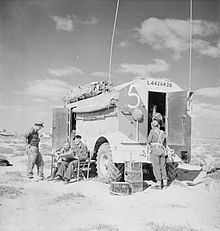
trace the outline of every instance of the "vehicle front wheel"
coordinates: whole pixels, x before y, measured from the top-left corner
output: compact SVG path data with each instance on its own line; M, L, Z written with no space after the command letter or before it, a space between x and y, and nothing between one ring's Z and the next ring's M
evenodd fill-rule
M121 167L117 168L113 162L112 158L112 154L110 146L108 142L105 142L99 147L97 155L97 167L98 177L102 183L110 183L114 181L118 181L117 182L121 180L123 176L123 169L121 166L123 165L117 165Z

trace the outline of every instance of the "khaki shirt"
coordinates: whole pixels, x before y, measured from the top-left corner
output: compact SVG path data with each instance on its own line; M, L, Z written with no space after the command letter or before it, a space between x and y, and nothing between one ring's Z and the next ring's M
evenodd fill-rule
M78 145L73 144L73 145L72 149L76 156L78 156L79 160L84 160L88 158L88 149L86 145L81 142L83 141L80 141Z
M67 149L62 148L61 151L61 155L65 155L66 156L63 158L61 158L68 162L73 160L75 156L72 149L71 148Z
M159 143L161 144L165 144L166 134L163 132L165 131L163 131L158 128L153 128L152 130L151 128L148 138L148 144L155 143L157 143L159 138L160 135L160 138Z
M150 132L148 138L148 144L150 144L151 148L151 155L156 156L163 156L161 155L165 154L165 140L166 136L164 132L158 128L152 128Z

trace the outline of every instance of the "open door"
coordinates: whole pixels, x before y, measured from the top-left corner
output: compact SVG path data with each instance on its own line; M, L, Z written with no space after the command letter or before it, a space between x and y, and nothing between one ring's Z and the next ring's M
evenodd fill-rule
M167 94L167 106L168 104L167 110L167 114L168 118L167 119L168 141L168 145L177 145L181 146L185 145L184 137L185 135L185 129L187 110L187 92L185 91L181 91L177 92L172 92Z
M53 108L53 118L52 127L53 125L52 132L52 150L56 150L63 146L65 140L66 141L68 138L68 109L66 108Z

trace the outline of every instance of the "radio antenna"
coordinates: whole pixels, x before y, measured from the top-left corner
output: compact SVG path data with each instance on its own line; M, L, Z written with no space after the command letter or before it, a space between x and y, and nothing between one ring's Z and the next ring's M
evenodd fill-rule
M192 74L192 33L193 17L193 7L192 0L190 0L190 19L189 23L190 21L189 34L190 32L189 38L190 36L189 41L189 91L191 91Z
M112 59L113 47L114 37L116 25L118 12L119 6L119 0L117 0L117 3L115 13L114 22L112 34L111 43L110 50L109 65L109 74L108 72L109 76L109 82L111 78L111 73Z

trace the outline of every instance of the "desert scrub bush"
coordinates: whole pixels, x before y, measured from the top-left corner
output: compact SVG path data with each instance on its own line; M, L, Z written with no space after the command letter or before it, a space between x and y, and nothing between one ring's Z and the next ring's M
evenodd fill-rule
M21 151L23 152L19 151L15 151L17 152L14 152L13 157L24 156L26 153L26 151Z
M17 145L16 147L15 145L16 151L25 151L26 149L24 145Z
M51 168L51 159L49 160L44 160L44 168L49 169Z
M102 224L98 224L87 228L82 228L76 230L78 231L118 231L120 230L116 227L111 225Z
M22 193L23 188L18 188L18 189L14 187L6 186L4 186L0 185L0 196L3 197L10 199L14 199L21 195Z
M79 193L67 193L60 196L56 197L48 203L57 206L69 206L69 205L74 203L74 209L78 209L77 208L78 205L81 209L82 204L83 206L84 207L89 206L90 202L88 198L82 194L78 192Z
M9 178L5 181L8 182L9 182L9 183L13 181L13 182L24 181L24 176L22 176L21 172L15 171L16 172L8 171L10 172L5 172L5 175Z
M66 194L61 195L63 196L56 197L54 201L57 203L69 200L78 199L86 198L83 194L79 193L73 194L75 193L68 193Z
M8 144L13 142L9 139L7 138L6 138L2 139L1 138L1 143L7 143Z
M24 139L18 140L18 139L14 141L14 144L21 144L25 145L25 140Z
M183 226L185 227L181 226L169 226L165 224L157 224L150 222L152 223L148 223L146 226L146 231L199 231L196 229L192 229L194 228Z
M14 149L10 148L2 147L0 147L0 153L3 154L13 154L14 153Z
M10 147L15 147L16 145L17 144L13 144L11 143L7 145Z

